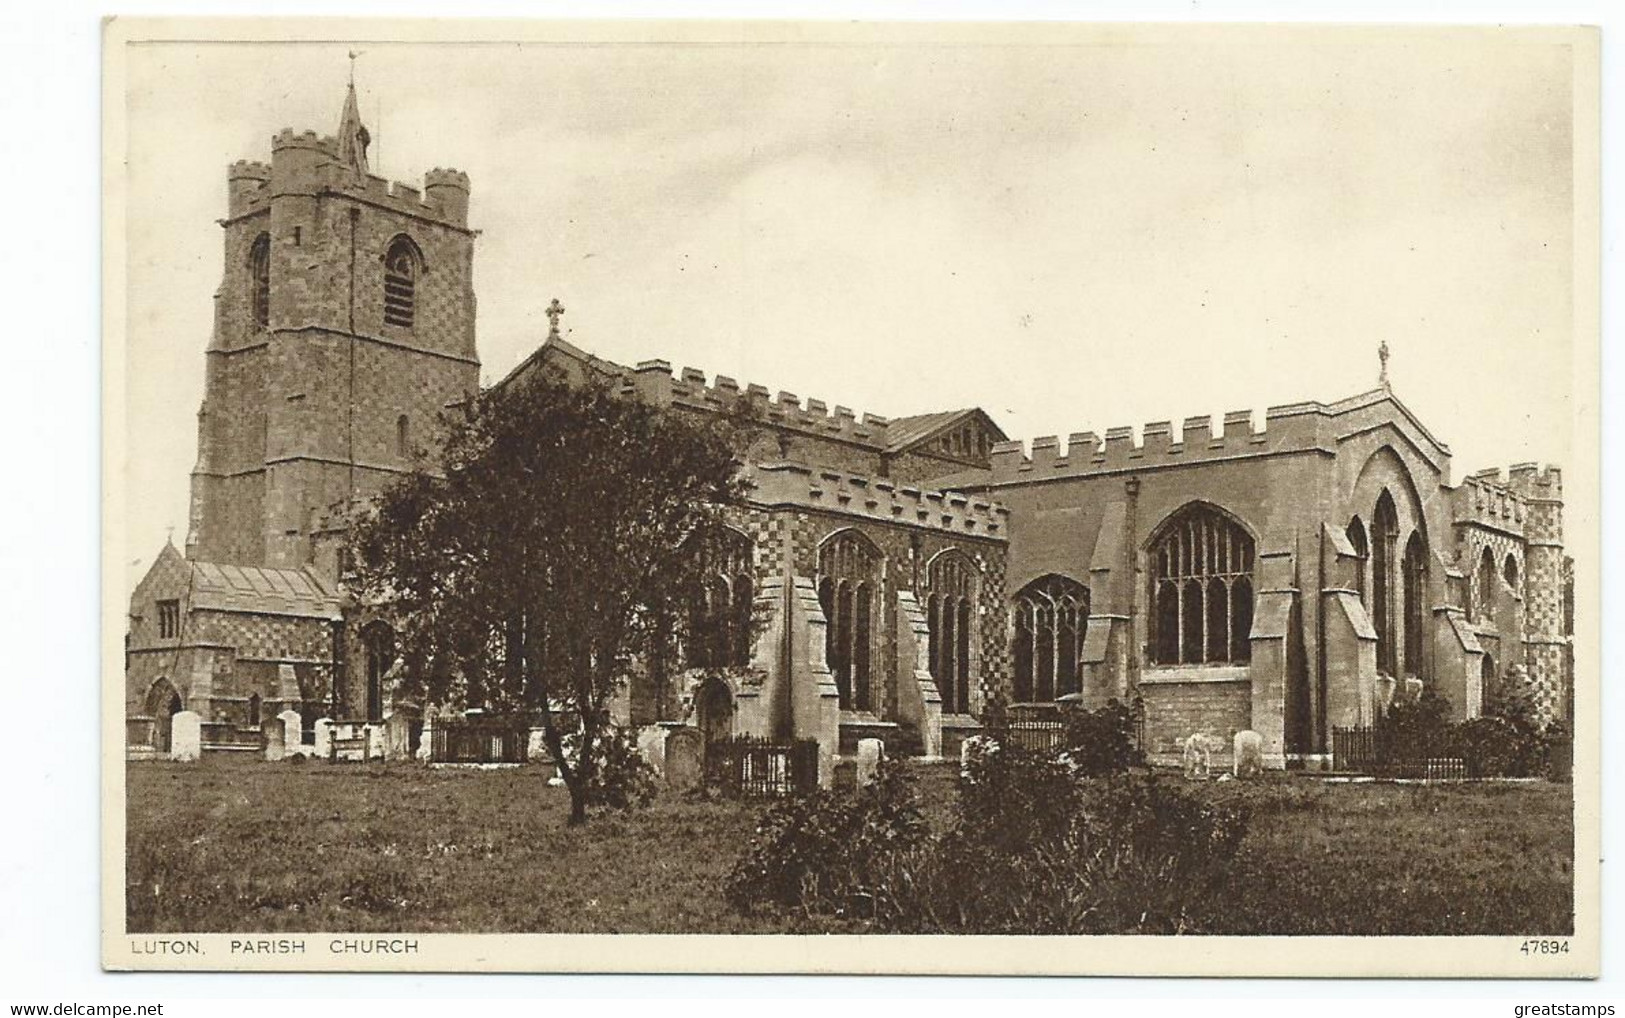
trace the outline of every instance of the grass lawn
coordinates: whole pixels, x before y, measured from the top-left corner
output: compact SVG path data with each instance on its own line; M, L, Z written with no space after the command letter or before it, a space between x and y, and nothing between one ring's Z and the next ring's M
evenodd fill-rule
M753 832L760 805L693 802L668 794L638 815L596 814L586 829L567 829L568 796L546 785L535 768L500 771L431 770L413 765L278 764L211 758L196 764L132 763L129 767L127 895L130 932L308 931L773 933L851 931L799 917L738 915L721 899L721 882ZM1198 929L1219 934L1568 934L1572 932L1572 789L1551 784L1421 786L1381 784L1334 785L1275 775L1257 783L1190 785L1213 799L1245 801L1254 811L1249 833L1219 896L1191 904ZM928 814L940 826L953 802L955 767L919 767Z

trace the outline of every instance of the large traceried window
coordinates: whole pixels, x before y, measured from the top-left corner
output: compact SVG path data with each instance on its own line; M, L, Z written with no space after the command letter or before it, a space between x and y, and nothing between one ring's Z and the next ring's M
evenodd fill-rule
M977 616L978 569L970 557L958 552L946 552L933 559L928 570L927 613L928 617L930 670L942 699L943 713L967 713L970 709L970 689L972 632Z
M408 237L400 236L393 241L386 255L384 265L383 316L386 324L406 328L413 327L415 314L415 289L421 267L421 258L415 245Z
M1398 660L1395 642L1395 576L1396 548L1399 532L1398 516L1392 497L1385 489L1379 496L1372 519L1372 594L1369 611L1377 639L1376 653L1378 673L1390 676L1398 675Z
M1019 591L1015 598L1014 689L1017 702L1045 701L1081 691L1081 655L1090 607L1089 589L1075 580L1050 573L1031 582Z
M1479 623L1492 623L1494 619L1497 579L1497 572L1493 551L1486 545L1482 550L1476 567L1470 580L1470 620Z
M1150 646L1152 662L1165 665L1238 663L1249 662L1253 603L1254 540L1243 528L1209 505L1194 504L1178 511L1164 524L1150 548Z
M270 294L270 237L262 233L255 240L250 248L249 269L252 313L255 324L262 328L268 326Z
M728 529L714 546L700 549L698 576L689 596L688 640L684 649L685 662L690 668L741 667L749 665L752 639L753 577L753 541L742 532Z
M871 710L871 669L876 616L879 609L882 557L878 548L859 533L848 530L836 534L821 546L818 563L818 594L826 620L826 660L838 687L841 710Z

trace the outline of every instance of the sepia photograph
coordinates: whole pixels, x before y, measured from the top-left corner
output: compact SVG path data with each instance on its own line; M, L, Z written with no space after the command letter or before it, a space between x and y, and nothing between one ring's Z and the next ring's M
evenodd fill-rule
M1564 28L741 22L109 21L105 29L104 964L107 968L1583 976L1599 968L1598 33Z

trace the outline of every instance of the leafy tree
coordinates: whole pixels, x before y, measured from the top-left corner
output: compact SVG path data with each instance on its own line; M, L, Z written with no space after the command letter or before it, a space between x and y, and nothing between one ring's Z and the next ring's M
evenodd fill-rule
M408 689L431 702L537 715L545 742L572 797L570 824L585 823L597 787L609 702L639 656L677 640L715 641L715 635L683 631L689 626L732 625L733 618L680 610L695 575L697 558L722 541L725 511L746 493L734 452L742 437L743 419L663 408L614 393L605 384L540 377L481 393L448 421L441 475L417 471L389 488L351 530L359 594L396 619Z

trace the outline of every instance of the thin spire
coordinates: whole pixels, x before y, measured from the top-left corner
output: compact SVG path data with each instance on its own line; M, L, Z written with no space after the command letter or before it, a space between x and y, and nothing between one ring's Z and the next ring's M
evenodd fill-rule
M354 71L355 59L362 54L358 51L349 51L350 75L344 107L337 135L338 157L340 162L359 175L368 175L367 149L371 141L370 136L360 117L354 81Z

